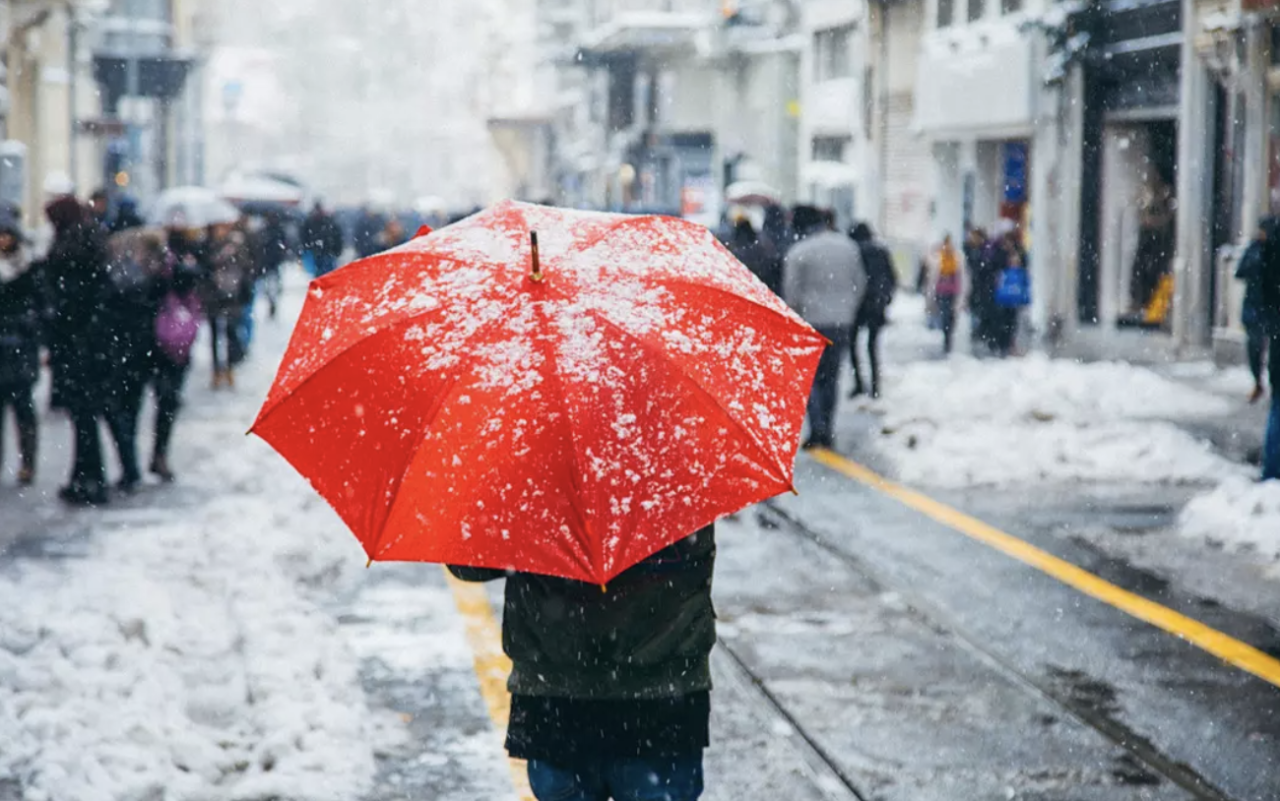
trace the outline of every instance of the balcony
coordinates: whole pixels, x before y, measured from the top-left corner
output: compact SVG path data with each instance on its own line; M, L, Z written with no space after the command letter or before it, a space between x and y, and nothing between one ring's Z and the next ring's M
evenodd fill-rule
M585 57L603 60L644 52L661 56L694 49L698 33L709 28L715 19L705 14L655 11L636 11L620 13L587 33L581 51Z

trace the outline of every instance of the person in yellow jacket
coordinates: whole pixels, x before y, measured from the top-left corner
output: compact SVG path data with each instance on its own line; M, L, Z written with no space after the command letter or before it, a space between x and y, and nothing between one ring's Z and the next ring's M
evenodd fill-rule
M960 256L952 241L950 234L946 234L936 254L937 270L937 277L934 288L934 295L944 337L944 352L948 354L952 351L956 314L956 302L961 290L961 279Z

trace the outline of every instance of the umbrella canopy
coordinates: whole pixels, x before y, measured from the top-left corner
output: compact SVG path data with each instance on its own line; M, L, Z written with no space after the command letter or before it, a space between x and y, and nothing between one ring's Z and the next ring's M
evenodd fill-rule
M276 380L252 429L285 456L335 508L374 560L430 561L519 570L603 583L647 556L730 512L789 489L807 392L826 342L728 253L705 228L678 219L576 212L508 202L315 280Z
M220 190L222 197L235 204L278 204L286 206L296 206L302 203L305 193L300 187L267 176L236 174L229 178L222 186Z
M746 205L777 205L781 203L781 194L775 189L764 182L747 180L736 182L728 186L725 191L725 202Z
M173 188L163 191L153 203L147 218L149 224L158 226L184 228L202 228L212 225L237 222L241 213L212 189L195 186Z

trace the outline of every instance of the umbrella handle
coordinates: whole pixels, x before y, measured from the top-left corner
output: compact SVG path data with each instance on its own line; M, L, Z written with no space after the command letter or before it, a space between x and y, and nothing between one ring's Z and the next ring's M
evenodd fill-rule
M532 272L530 278L534 283L540 283L545 279L541 269L539 255L538 236L536 231L530 231L531 250L532 260Z

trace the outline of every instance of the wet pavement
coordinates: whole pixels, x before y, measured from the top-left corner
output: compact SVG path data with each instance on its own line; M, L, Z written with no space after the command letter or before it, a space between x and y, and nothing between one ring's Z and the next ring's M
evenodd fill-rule
M1156 630L803 457L796 472L800 496L780 499L762 519L755 510L721 524L715 592L721 643L714 656L713 747L707 754L708 800L763 798L907 801L1111 801L1216 798L1269 801L1280 797L1280 691L1164 632ZM306 590L336 622L346 647L358 656L369 707L400 721L400 735L377 744L378 774L370 799L486 799L514 797L501 739L486 710L458 612L438 566L378 565L354 576L314 574ZM1172 535L1173 521L1192 488L1042 488L930 494L1115 583L1274 654L1280 654L1280 593L1256 563ZM148 487L104 510L70 511L58 505L55 492L67 469L68 422L47 416L40 479L35 489L19 493L7 468L0 476L0 570L25 562L92 558L92 539L124 535L147 518L199 512L205 500L238 488L215 482ZM216 450L246 448L243 431L270 374L270 364L257 366L233 401L206 388L207 370L196 365L173 459L179 474L193 471ZM850 405L839 424L843 452L879 470L889 469L867 444L876 434L876 416ZM260 359L268 360L284 340L268 332ZM0 783L0 799L21 798L17 787ZM278 526L311 524L308 519L280 519Z

